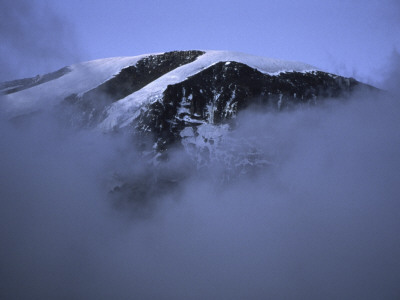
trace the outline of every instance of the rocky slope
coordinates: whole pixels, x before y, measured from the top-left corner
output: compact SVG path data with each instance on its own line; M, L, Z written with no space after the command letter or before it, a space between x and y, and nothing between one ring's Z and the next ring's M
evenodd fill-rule
M264 109L277 111L293 109L298 106L315 105L329 98L346 98L358 87L371 88L353 79L327 73L307 64L256 57L240 53L220 51L174 51L164 53L122 58L99 60L66 67L53 73L37 77L7 82L0 85L3 95L4 108L11 117L16 117L55 106L73 126L93 128L98 128L106 132L127 131L140 138L141 149L153 158L165 158L169 148L178 146L183 147L196 163L201 166L213 160L228 160L230 164L239 165L245 168L239 160L252 164L261 165L268 160L252 151L243 153L229 154L219 148L221 142L232 127L232 122L239 112L251 106L258 106Z

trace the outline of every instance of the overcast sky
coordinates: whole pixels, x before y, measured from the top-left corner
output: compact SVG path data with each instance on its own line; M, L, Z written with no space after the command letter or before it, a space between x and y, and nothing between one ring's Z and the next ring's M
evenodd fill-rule
M3 0L0 5L0 45L1 63L16 77L32 76L81 61L117 56L128 56L165 51L195 49L229 50L269 57L306 62L327 71L353 77L367 83L378 84L393 52L400 50L400 2L396 0L379 0L327 1L307 0L302 1L286 0L254 0L240 1L236 0L202 1L179 0L171 1L149 0L145 1L111 0L70 0L66 1L32 0Z
M155 0L139 1L117 0L71 0L67 1L48 1L54 11L65 18L75 29L77 41L83 50L83 60L115 56L126 56L180 49L206 49L239 51L257 55L306 62L326 70L348 76L353 76L366 82L376 82L393 51L400 48L400 2L396 0L358 0L348 1L338 0L332 1L306 0L302 1L286 0L241 0L165 1Z

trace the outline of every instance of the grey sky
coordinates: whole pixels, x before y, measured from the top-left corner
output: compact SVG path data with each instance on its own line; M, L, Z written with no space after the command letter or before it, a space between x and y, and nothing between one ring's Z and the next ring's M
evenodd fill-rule
M83 59L93 59L114 56L131 55L180 49L208 49L240 51L256 55L307 62L323 69L369 82L379 81L380 74L393 50L400 47L400 4L395 0L320 1L314 0L296 1L290 0L210 1L162 1L156 0L142 1L106 0L100 1L78 0L68 1L49 1L49 5L62 15L75 27L79 43L87 52Z
M296 1L290 0L206 1L174 1L78 0L60 1L38 0L32 1L18 0L14 1L4 0L1 4L0 38L1 64L8 68L11 77L24 77L46 72L80 61L116 56L128 56L173 50L203 49L239 51L262 56L301 61L314 65L324 70L355 78L368 83L379 84L392 52L400 49L400 3L396 0L318 1L314 0Z

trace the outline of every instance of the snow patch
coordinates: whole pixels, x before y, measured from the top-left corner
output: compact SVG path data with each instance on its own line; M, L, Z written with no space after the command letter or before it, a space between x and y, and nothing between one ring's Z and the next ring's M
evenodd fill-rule
M148 104L162 99L162 94L169 85L177 84L217 63L226 61L228 64L233 61L245 64L266 74L275 75L285 72L308 72L315 71L318 69L305 63L287 61L250 55L238 52L220 51L207 51L194 61L177 68L165 74L136 92L124 98L113 104L107 112L107 117L99 126L106 131L119 124L120 127L124 127L134 120L133 115L136 115L136 111L144 104ZM185 95L186 91L182 94Z
M225 62L226 66L233 62L237 62L245 64L266 74L275 75L280 73L293 71L302 72L308 72L317 71L315 67L303 63L286 61L255 56L237 52L221 51L205 51L205 53L192 62L177 68L165 74L134 93L110 105L106 112L106 119L98 126L103 130L107 131L116 127L124 127L128 125L139 115L140 109L145 104L149 104L162 99L162 95L168 86L182 81L219 62ZM73 65L70 67L71 71L61 77L25 90L3 96L4 109L9 115L14 116L36 111L58 104L66 97L72 94L80 95L98 86L119 73L122 69L136 64L139 60L152 55L162 54L160 53L128 57L118 57L96 60ZM187 95L187 100L191 102L193 95ZM182 93L186 97L186 90Z
M71 72L68 73L58 78L30 88L25 90L3 96L4 108L9 115L13 116L31 112L46 108L60 103L66 97L72 94L82 95L83 93L96 87L110 79L117 74L124 68L134 65L141 59L149 55L142 55L131 57L118 57L95 60L77 64L70 66Z

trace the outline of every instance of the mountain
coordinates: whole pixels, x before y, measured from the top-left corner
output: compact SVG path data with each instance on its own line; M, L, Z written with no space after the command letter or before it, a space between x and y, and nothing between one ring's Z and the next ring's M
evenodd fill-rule
M166 157L169 147L183 147L199 167L213 160L219 160L227 155L224 151L219 151L219 145L226 135L233 127L235 118L239 112L251 106L255 106L270 111L290 110L300 106L317 104L331 98L346 98L358 88L372 88L351 78L347 78L325 72L307 64L260 57L240 53L223 51L177 51L129 57L122 57L103 59L76 64L42 76L11 81L0 84L5 112L11 118L18 118L52 108L62 113L72 126L99 129L105 132L113 132L126 131L141 138L140 143L143 153L151 153L150 157L158 160ZM262 165L265 160L262 155L255 159L254 152L244 154L248 163ZM243 161L241 153L236 153L233 157ZM242 165L236 161L234 165Z

